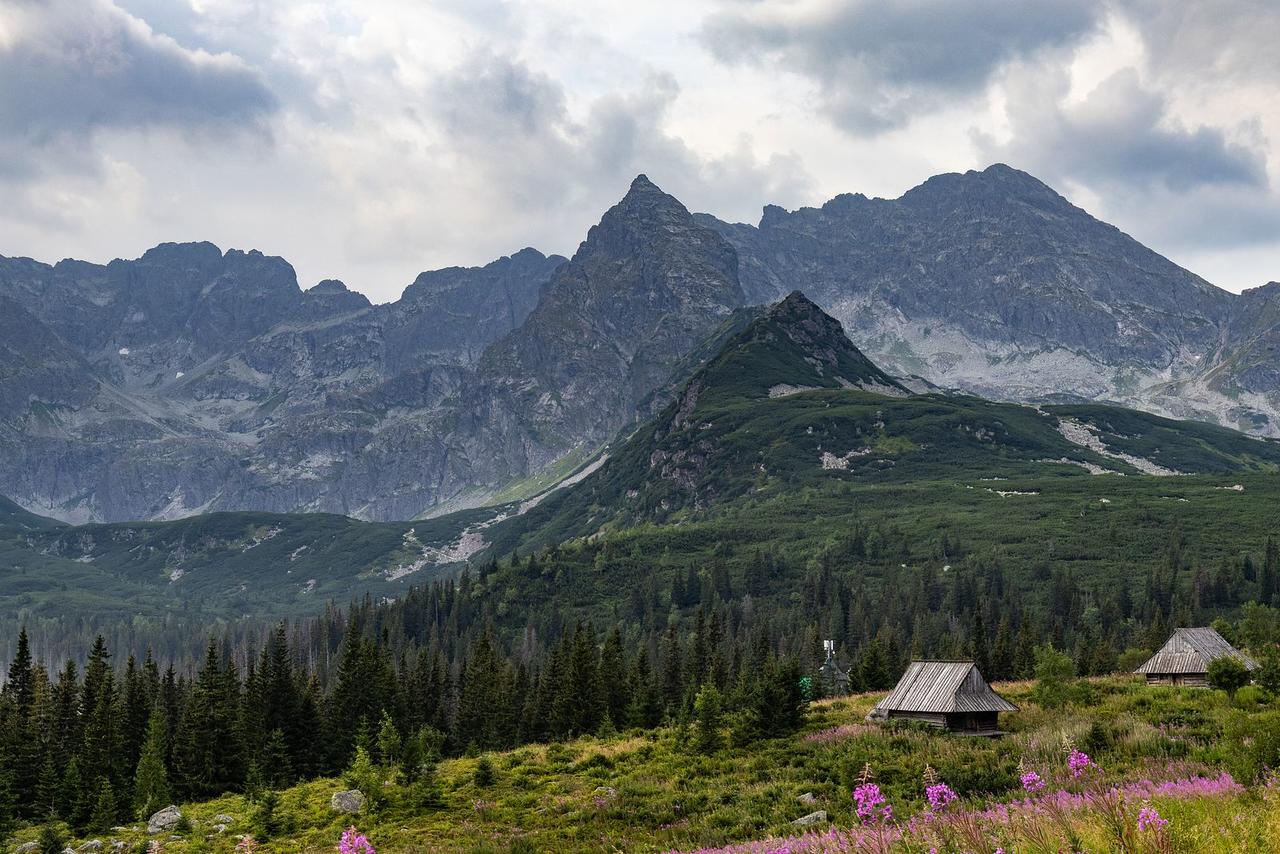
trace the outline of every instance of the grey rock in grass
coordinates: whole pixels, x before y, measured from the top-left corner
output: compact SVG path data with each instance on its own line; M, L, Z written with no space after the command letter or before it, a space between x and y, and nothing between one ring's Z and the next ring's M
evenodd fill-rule
M828 822L828 813L824 810L819 810L793 821L792 825L798 827L809 827Z
M147 830L148 834L156 834L173 829L182 820L182 813L176 805L170 805L154 813L148 820Z
M330 808L337 812L350 814L359 812L363 810L366 802L365 795L357 789L335 792L330 799Z

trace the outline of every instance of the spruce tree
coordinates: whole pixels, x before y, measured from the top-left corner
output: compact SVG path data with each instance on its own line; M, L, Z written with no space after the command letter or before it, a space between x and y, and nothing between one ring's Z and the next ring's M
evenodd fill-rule
M172 799L165 762L167 752L166 723L163 711L157 703L153 708L148 719L143 743L134 779L134 815L140 819L145 819L169 803Z
M719 750L723 742L722 731L723 700L718 690L712 685L705 685L699 690L694 703L695 729L694 734L694 746L700 753L711 754Z
M88 829L95 832L104 833L117 823L117 804L113 788L108 778L102 777L98 782L95 805L88 823Z

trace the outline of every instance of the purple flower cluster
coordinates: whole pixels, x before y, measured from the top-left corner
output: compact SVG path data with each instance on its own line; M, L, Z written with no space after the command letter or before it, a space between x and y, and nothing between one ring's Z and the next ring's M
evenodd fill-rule
M367 837L359 833L355 827L351 826L344 831L339 842L338 851L342 854L376 854L376 850Z
M1070 753L1068 759L1068 766L1073 778L1079 779L1087 769L1094 766L1094 764L1088 755L1077 749L1073 748Z
M1020 776L1020 782L1025 792L1033 795L1041 791L1045 788L1046 784L1039 774L1034 771L1028 771Z
M844 829L834 828L787 837L732 844L721 848L696 849L689 854L827 854L833 852L884 850L883 845L904 839L928 840L936 831L938 818L926 812L902 824L884 825L875 821L879 808L887 805L878 787L870 782L856 788L854 798L857 805L868 804L871 820L867 821L862 811L857 812L866 825ZM1153 798L1182 799L1238 796L1246 791L1228 774L1224 773L1217 777L1192 776L1159 782L1145 779L1120 786L1116 789L1125 799L1139 802ZM1011 820L1024 817L1034 819L1047 817L1050 809L1072 812L1088 809L1091 803L1087 794L1060 790L1011 803L995 804L978 811L952 813L953 818L971 816L980 822L1007 826ZM1143 824L1144 829L1162 828L1164 820L1153 810L1147 817L1159 819L1155 824ZM1023 773L1023 788L1027 789L1028 782L1040 784L1034 790L1040 792L1045 786L1037 774L1030 782Z
M1150 829L1158 831L1168 826L1168 820L1161 817L1156 809L1150 806L1144 806L1139 812L1137 823L1138 831L1144 831Z
M892 820L892 807L887 802L878 785L874 783L867 782L855 787L853 794L855 802L855 812L864 824L868 824L880 821L886 822Z
M950 804L956 801L958 797L954 790L945 783L940 782L926 787L926 797L931 811L936 812L943 810Z

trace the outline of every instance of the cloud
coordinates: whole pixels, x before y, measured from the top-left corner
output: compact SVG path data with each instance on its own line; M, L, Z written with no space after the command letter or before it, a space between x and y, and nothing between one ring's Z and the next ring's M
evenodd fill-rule
M823 110L842 127L857 132L879 132L903 125L922 112L933 111L981 91L999 67L1016 58L1075 43L1098 27L1102 7L1100 0L951 0L941 3L912 0L887 4L872 0L806 0L793 4L736 4L709 17L701 33L702 43L722 61L738 63L770 62L781 68L808 76L816 82Z
M1233 185L1258 188L1267 187L1266 162L1262 151L1229 141L1222 129L1211 127L1186 128L1169 117L1167 97L1143 86L1135 69L1127 68L1114 72L1078 102L1068 102L1069 80L1061 70L1041 71L1023 67L1010 70L1004 87L1012 136L1002 144L979 132L976 138L986 158L1016 163L1048 180L1070 180L1115 190L1146 190L1158 185L1177 193L1209 185Z
M58 143L104 129L175 127L195 131L226 131L254 125L275 110L277 101L258 74L235 56L188 49L105 0L30 0L6 4L0 14L0 133L33 148Z
M982 159L1012 163L1076 197L1094 214L1116 223L1158 250L1232 249L1274 242L1280 231L1280 201L1268 182L1266 150L1237 140L1223 128L1212 126L1187 127L1171 114L1170 97L1145 85L1135 68L1125 67L1107 76L1081 97L1071 98L1071 81L1065 68L1037 68L1016 64L1005 71L1001 85L1009 124L1007 138L999 140L987 132L974 131L973 138Z

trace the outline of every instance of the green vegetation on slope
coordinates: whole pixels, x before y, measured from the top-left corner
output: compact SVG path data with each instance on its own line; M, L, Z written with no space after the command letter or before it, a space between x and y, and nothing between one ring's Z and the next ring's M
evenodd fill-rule
M1232 773L1245 785L1268 763L1280 760L1280 717L1269 695L1254 689L1232 701L1216 691L1148 687L1127 676L1088 681L1071 689L1069 702L1057 709L1040 706L1031 682L995 686L1021 709L1001 720L1011 734L1002 740L967 739L914 728L885 729L862 722L879 693L816 703L804 731L794 736L700 753L696 748L696 726L629 732L440 762L430 803L421 802L422 791L398 782L383 790L372 810L356 816L337 815L328 806L333 793L348 788L352 780L326 779L280 791L274 817L278 827L262 851L331 851L343 828L354 822L381 851L494 852L520 851L647 852L691 849L799 833L790 823L813 810L825 810L836 829L859 825L850 794L867 764L900 820L925 811L924 778L928 767L961 796L956 810L1022 799L1018 765L1038 771L1051 787L1080 790L1065 769L1064 738L1090 755L1104 779L1123 785L1146 779L1159 782ZM1179 851L1214 852L1261 850L1280 826L1280 803L1262 786L1240 795L1199 794L1191 785L1189 797L1173 794L1147 799L1168 819ZM165 848L174 852L230 852L244 833L262 840L262 802L231 796L182 806L193 827ZM1072 816L1091 850L1106 850L1106 829L1098 815ZM226 833L207 836L218 813L234 817ZM134 844L147 836L137 831L110 835ZM385 768L375 779L400 780L396 768ZM492 767L491 783L477 778L482 762Z

